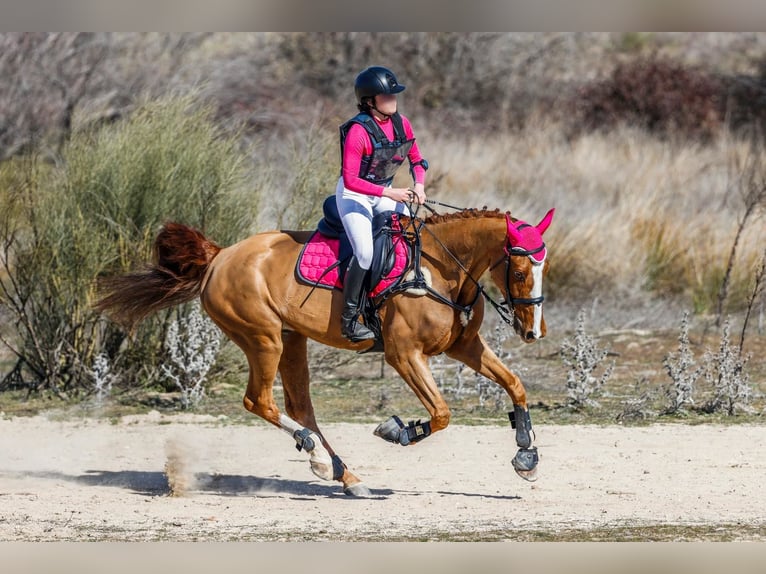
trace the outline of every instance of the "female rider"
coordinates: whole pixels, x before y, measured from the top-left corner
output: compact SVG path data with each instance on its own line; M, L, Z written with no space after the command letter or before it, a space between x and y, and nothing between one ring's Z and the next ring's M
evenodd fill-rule
M404 212L404 202L425 203L425 176L428 165L419 152L409 120L397 112L397 94L406 89L386 67L374 66L362 71L355 80L355 91L359 113L340 126L341 174L336 190L336 200L339 212L353 251L344 280L344 302L341 327L344 336L354 342L374 339L374 333L359 321L365 276L373 257L372 219L374 215L386 211ZM409 161L411 173L415 182L414 189L391 187L395 173L406 157Z

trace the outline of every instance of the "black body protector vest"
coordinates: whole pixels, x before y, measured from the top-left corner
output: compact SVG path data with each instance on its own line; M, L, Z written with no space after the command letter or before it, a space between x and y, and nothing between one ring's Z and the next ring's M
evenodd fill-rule
M396 112L390 117L394 127L394 141L389 140L371 115L364 113L360 113L340 126L340 139L341 163L343 159L343 153L346 137L353 124L361 124L370 136L373 147L372 154L363 156L361 161L359 177L375 184L386 186L391 184L397 171L407 156L415 140L413 139L407 140L400 114Z

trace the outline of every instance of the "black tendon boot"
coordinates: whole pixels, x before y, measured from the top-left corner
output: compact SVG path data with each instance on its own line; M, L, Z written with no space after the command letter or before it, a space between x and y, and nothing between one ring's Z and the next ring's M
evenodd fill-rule
M360 267L355 256L352 256L345 276L343 293L344 297L344 304L341 319L342 335L353 342L375 339L375 334L358 320L360 312L360 300L363 294L363 284L366 271Z

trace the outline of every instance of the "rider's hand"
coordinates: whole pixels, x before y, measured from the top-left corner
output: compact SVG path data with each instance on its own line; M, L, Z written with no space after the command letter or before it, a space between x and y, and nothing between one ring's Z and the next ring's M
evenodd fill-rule
M424 184L420 183L416 183L413 190L416 196L416 200L418 204L424 204L426 200L426 195L424 189Z
M394 201L406 203L418 200L415 192L407 188L384 188L383 193L384 196L393 199Z

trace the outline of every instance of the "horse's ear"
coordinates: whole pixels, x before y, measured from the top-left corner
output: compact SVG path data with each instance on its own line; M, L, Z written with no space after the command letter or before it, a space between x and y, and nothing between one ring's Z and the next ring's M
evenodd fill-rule
M547 213L540 222L536 225L536 229L538 230L541 235L546 231L550 224L552 219L556 208L551 208Z
M516 246L520 244L523 240L523 236L513 224L511 220L510 213L506 212L505 216L507 225L507 235L510 241L511 245Z

